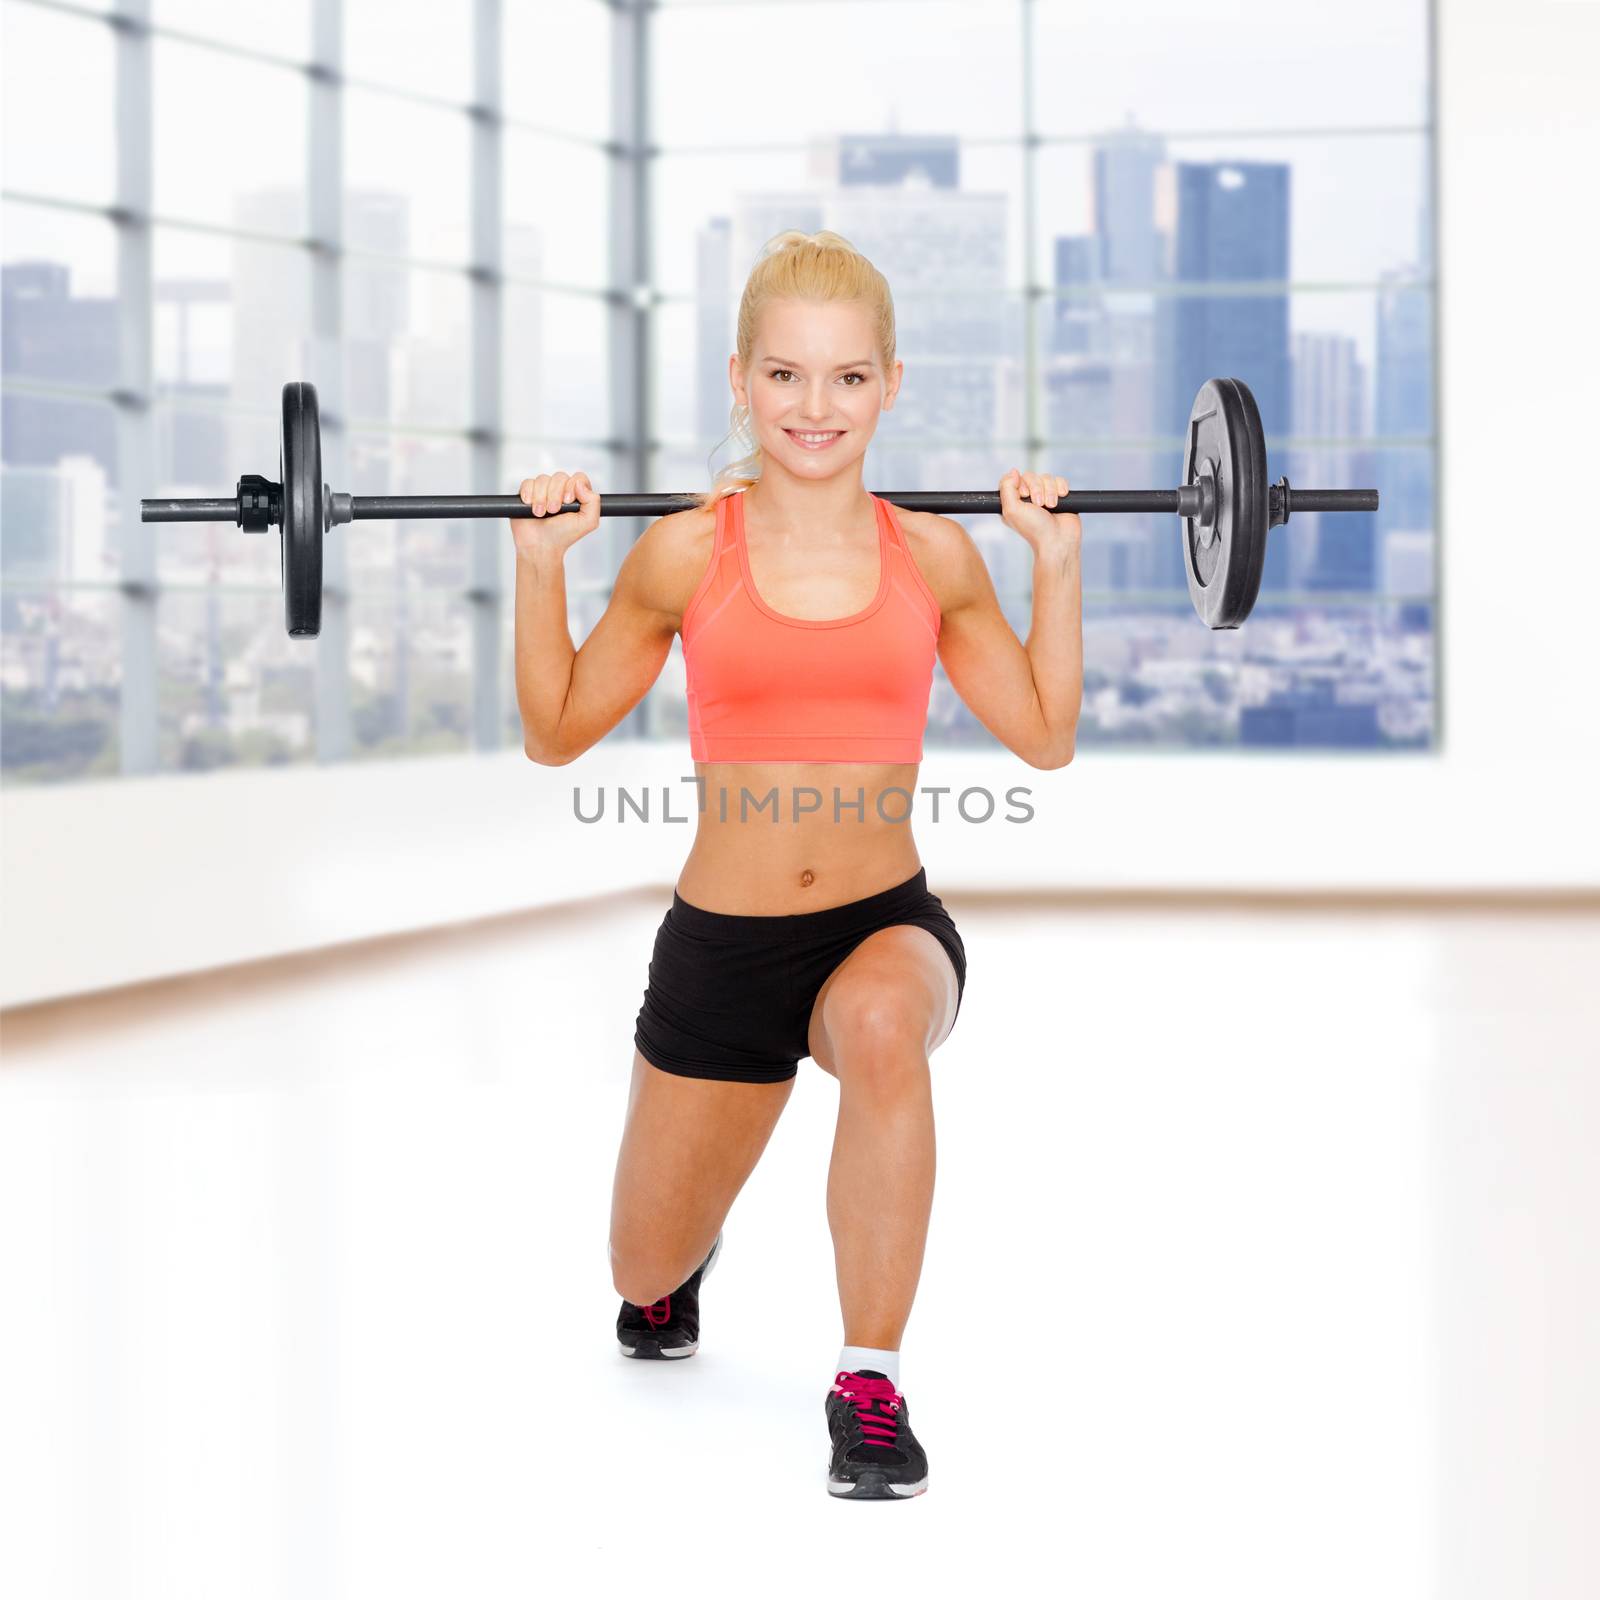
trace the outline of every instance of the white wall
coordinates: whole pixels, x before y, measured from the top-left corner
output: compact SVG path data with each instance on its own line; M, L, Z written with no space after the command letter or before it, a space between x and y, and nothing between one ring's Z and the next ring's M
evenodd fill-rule
M1423 757L1085 754L1061 772L1039 773L1001 753L929 753L923 785L1031 787L1037 815L1029 825L918 822L919 845L935 892L972 887L1600 888L1600 684L1594 619L1600 595L1600 533L1586 497L1595 428L1591 396L1597 354L1594 60L1600 59L1600 7L1574 0L1534 0L1511 9L1492 0L1441 0L1439 22L1441 343L1442 751ZM688 751L611 740L566 769L539 769L516 754L114 781L0 794L4 881L0 1003L12 1004L672 879L689 845L688 825L582 825L571 817L571 789L673 788L677 815L687 814Z

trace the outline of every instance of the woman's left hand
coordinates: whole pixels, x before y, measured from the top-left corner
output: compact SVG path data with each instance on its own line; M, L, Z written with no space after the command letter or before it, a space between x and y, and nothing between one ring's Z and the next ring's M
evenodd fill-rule
M1052 509L1069 490L1068 479L1057 475L1023 473L1014 468L1001 478L999 487L1002 520L1021 535L1038 553L1043 548L1050 548L1060 543L1075 545L1081 540L1081 518L1074 512L1055 513Z

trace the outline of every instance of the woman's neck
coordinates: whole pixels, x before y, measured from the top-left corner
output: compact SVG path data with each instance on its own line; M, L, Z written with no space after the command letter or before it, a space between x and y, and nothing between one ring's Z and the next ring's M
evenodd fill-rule
M744 493L744 511L747 517L754 513L766 530L780 532L827 526L847 526L870 508L870 496L863 486L859 475L819 483L771 474L770 465L764 469L763 477Z

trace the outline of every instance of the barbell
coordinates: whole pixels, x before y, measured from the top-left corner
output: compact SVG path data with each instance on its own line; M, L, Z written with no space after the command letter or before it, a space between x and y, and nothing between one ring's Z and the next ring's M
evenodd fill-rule
M1268 529L1288 522L1291 512L1376 512L1380 500L1376 489L1292 490L1286 476L1269 485L1263 428L1255 399L1241 379L1216 377L1201 385L1186 429L1181 486L1175 490L1072 490L1056 502L1055 513L1175 512L1181 520L1184 562L1191 599L1202 622L1213 630L1239 628L1256 602L1264 566ZM309 382L288 382L283 389L278 482L247 474L239 478L234 499L142 499L141 522L230 522L250 533L278 526L288 635L315 638L321 630L323 536L333 527L359 520L532 517L533 509L516 496L356 496L331 491L322 478L320 426L316 391ZM1001 513L998 490L883 493L878 497L909 510L973 515ZM686 494L601 494L600 515L658 517L696 506L698 496ZM564 513L582 509L576 501L563 504Z

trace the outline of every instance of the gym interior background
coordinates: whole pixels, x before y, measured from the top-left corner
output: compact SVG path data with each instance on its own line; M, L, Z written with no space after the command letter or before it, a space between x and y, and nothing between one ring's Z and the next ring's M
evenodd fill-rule
M1085 703L1075 762L1039 773L998 748L937 674L921 783L950 791L918 845L969 941L970 995L939 1067L942 1187L909 1349L923 1374L962 1367L952 1305L1030 1340L1050 1369L1049 1431L1083 1456L1019 1499L946 1470L939 1523L902 1535L908 1572L1034 1561L1100 1590L1283 1592L1415 1594L1593 1593L1600 1547L1578 1510L1600 1463L1595 1137L1600 1134L1597 542L1582 500L1594 355L1593 4L1451 0L1194 8L1156 0L892 0L719 2L4 0L3 541L0 545L1 1271L19 1295L0 1332L12 1426L0 1452L20 1592L419 1593L433 1575L498 1593L562 1560L652 1547L701 1511L717 1445L613 1526L532 1446L554 1404L657 1441L681 1413L611 1373L604 1211L649 937L688 843L682 652L617 732L568 769L525 760L511 674L511 539L503 522L368 523L333 531L321 638L284 637L276 533L138 523L140 497L221 494L242 471L274 472L280 385L318 385L328 482L360 494L505 493L540 470L584 468L602 492L700 489L729 422L725 370L737 293L760 244L783 227L834 228L872 256L894 288L906 387L867 458L875 489L990 488L1010 465L1065 472L1078 487L1171 486L1198 382L1238 374L1261 403L1273 470L1324 487L1376 484L1382 509L1275 529L1259 603L1237 632L1196 625L1170 516L1085 521ZM830 1125L822 1083L797 1096L729 1231L722 1366L691 1362L725 1418L793 1393L799 1484L834 1315L821 1183ZM635 524L607 519L567 561L575 642L597 619ZM708 1584L797 1515L764 1472L705 1570ZM1028 552L996 519L969 519L1013 624L1028 629ZM780 1360L749 1309L762 1295L801 1308ZM929 1378L930 1450L975 1426ZM1065 1486L1082 1513L1066 1546L1040 1532ZM574 1287L554 1325L539 1322L551 1262ZM553 1401L540 1362L572 1359L586 1375ZM1025 826L984 805L1019 784L1032 792Z

